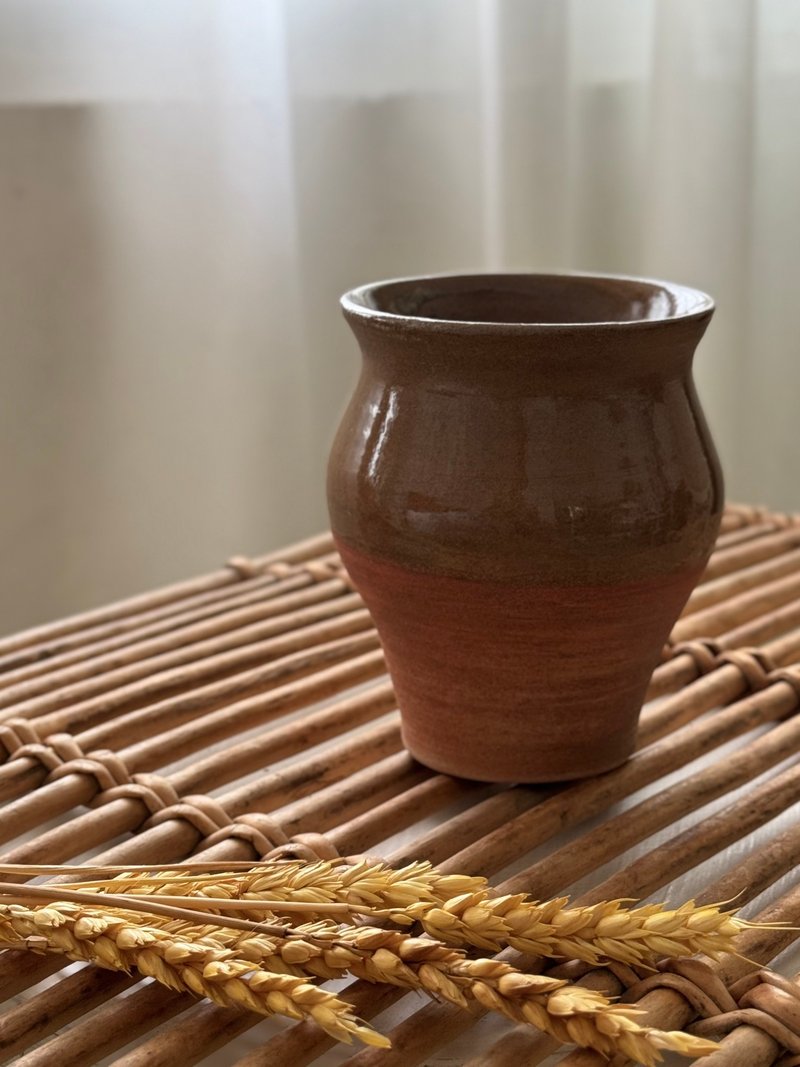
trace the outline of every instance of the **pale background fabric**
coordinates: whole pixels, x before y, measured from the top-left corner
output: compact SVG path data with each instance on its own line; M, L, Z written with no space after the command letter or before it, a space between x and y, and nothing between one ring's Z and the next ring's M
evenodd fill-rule
M357 369L356 351L336 306L341 290L378 277L459 269L578 269L650 274L698 285L716 296L720 308L697 361L699 387L725 466L730 497L800 509L797 326L800 261L800 0L158 0L0 0L0 605L0 629L11 629L217 565L232 552L259 552L324 526L324 468L328 444Z

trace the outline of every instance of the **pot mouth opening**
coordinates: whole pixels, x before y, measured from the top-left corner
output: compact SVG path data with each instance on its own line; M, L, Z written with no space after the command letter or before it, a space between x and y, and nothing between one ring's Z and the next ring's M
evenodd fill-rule
M714 306L712 298L702 291L672 282L618 275L568 273L454 274L420 276L375 282L351 290L342 297L342 306L346 314L367 320L413 324L419 328L478 329L502 327L523 332L540 329L590 327L594 329L649 325L709 315Z

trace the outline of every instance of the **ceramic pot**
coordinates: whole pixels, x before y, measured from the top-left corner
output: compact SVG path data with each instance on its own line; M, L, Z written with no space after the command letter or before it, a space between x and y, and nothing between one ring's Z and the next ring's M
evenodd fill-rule
M420 761L447 774L504 782L561 780L599 773L622 763L633 749L639 713L649 679L670 631L706 563L718 532L723 500L720 467L690 377L693 353L711 317L714 302L701 292L670 283L611 276L514 274L424 277L371 284L348 293L341 303L364 356L361 377L336 437L329 463L328 496L333 532L346 567L376 621L401 711L405 744Z

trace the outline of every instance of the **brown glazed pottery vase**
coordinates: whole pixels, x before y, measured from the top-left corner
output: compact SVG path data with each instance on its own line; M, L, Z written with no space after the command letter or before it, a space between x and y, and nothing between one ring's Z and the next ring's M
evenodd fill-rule
M332 448L327 492L334 535L344 563L376 622L401 711L405 744L416 758L438 771L481 780L535 782L581 777L614 768L631 754L648 680L673 625L706 563L719 528L723 499L720 467L693 387L692 356L714 310L706 294L675 284L615 276L510 274L424 277L376 283L352 291L343 298L343 310L363 352L363 371Z

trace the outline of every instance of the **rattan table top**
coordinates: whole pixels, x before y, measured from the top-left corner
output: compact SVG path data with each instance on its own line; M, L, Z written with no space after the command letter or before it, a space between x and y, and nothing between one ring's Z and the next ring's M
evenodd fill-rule
M157 863L194 856L249 861L271 853L321 857L364 853L397 863L427 858L446 870L483 874L502 889L581 898L737 899L749 917L800 925L800 885L794 869L800 849L800 762L800 520L754 508L729 506L713 557L653 675L636 756L617 771L573 785L500 787L452 779L417 765L402 748L397 712L372 623L325 534L255 560L237 557L214 573L0 640L0 832L3 862ZM519 1063L601 1067L598 1055L559 1049L535 1032L397 991L355 982L344 994L393 1039L393 1052L336 1047L319 1028L229 1011L144 981L45 956L0 952L0 1061L30 1067L233 1065L408 1067L419 1064L518 1067ZM696 978L670 966L656 976L621 968L598 975L608 988L647 1007L656 1026L679 1027L710 1015L724 1043L707 1067L765 1067L800 1063L800 998L776 986L765 965L790 976L796 929L748 930L742 944L749 961L728 957ZM720 977L740 1004L738 1012L722 1011L712 992Z

